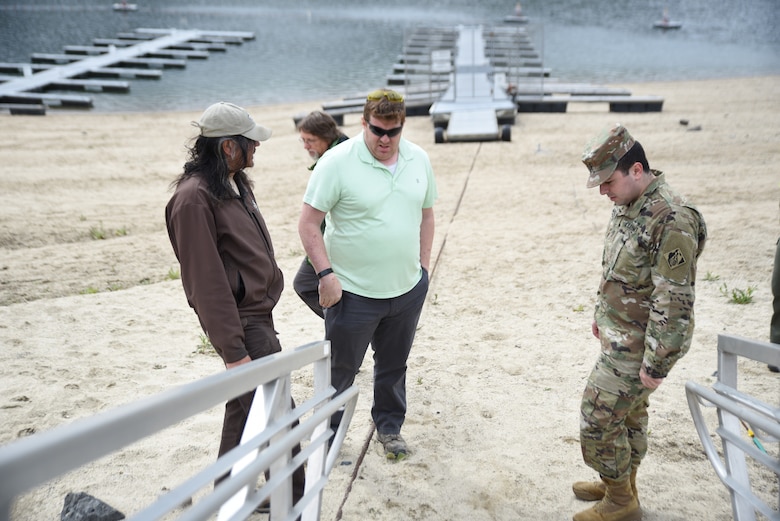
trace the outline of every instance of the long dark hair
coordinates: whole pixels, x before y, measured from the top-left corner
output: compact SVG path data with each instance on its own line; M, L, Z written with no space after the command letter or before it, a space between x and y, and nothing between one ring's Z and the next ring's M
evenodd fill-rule
M212 137L198 136L192 146L188 147L188 158L184 166L183 172L170 184L174 189L184 180L194 176L199 176L206 180L209 192L218 202L235 197L234 196L229 183L229 172L228 160L222 148L222 143L229 138L237 143L241 151L244 165L247 161L248 148L251 141L242 135L222 137ZM234 174L234 178L238 183L251 188L253 184L242 168Z

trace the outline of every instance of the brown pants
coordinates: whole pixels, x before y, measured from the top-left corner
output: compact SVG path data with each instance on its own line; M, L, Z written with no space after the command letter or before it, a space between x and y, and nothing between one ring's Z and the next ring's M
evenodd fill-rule
M245 336L245 345L250 357L254 360L281 351L281 346L273 326L273 322L270 316L253 316L242 319ZM219 454L220 457L235 447L239 445L254 396L254 390L227 402L225 410ZM304 467L300 466L293 474L292 487L293 503L297 502L304 495L305 479ZM292 453L293 457L301 451L299 445L294 448ZM217 483L226 477L226 476L217 479Z

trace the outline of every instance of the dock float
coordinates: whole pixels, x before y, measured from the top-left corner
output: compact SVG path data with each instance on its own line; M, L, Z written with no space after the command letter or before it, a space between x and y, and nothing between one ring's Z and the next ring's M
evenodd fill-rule
M0 110L7 110L12 114L46 114L46 107L89 108L94 104L91 97L45 92L55 90L79 90L93 92L128 92L131 84L125 79L160 79L162 68L185 68L188 59L208 59L211 51L224 52L228 45L236 45L255 38L252 32L189 30L139 28L133 33L123 33L116 39L95 39L91 46L65 46L63 54L32 53L30 64L14 63L0 63L0 73L19 76L0 76Z

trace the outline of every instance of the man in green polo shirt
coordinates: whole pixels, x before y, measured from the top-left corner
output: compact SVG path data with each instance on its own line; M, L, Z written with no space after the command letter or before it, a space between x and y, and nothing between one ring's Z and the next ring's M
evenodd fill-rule
M406 412L406 364L428 288L428 275L434 231L433 205L438 193L428 153L401 136L405 119L405 102L400 94L390 90L378 90L368 95L363 113L361 134L332 149L319 160L310 178L299 223L299 231L304 248L319 278L320 303L325 310L325 336L332 344L331 381L338 393L352 385L370 343L374 351L374 396L371 416L388 459L404 459L409 451L400 433ZM335 427L341 419L338 414L331 420ZM324 236L320 227L324 218L326 222Z

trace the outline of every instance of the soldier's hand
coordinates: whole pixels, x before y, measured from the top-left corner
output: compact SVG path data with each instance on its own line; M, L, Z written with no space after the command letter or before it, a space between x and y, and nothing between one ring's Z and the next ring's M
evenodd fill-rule
M598 339L600 339L600 335L598 327L596 321L593 321L592 324L592 335Z
M655 378L650 376L647 372L644 365L642 365L639 373L640 379L644 387L651 389L657 389L663 382L664 378Z

